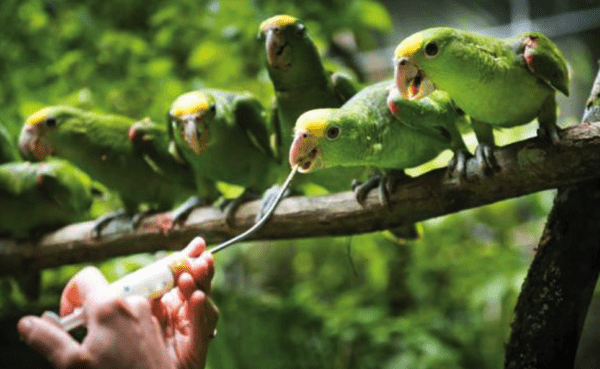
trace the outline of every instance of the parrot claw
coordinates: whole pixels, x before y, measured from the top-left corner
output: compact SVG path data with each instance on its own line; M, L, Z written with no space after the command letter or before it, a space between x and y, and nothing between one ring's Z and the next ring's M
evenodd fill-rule
M461 181L466 180L467 176L467 161L473 156L466 150L457 150L454 154L453 158L449 161L448 166L447 172L450 177L458 176Z
M231 199L227 199L223 200L219 207L221 211L225 212L225 221L228 227L234 228L235 222L234 223L235 214L240 205L246 202L259 199L261 197L251 190L245 189L243 193L239 196L235 198Z
M406 175L403 170L391 170L385 177L380 174L373 174L369 180L363 184L353 181L353 191L355 194L357 200L363 207L368 194L372 189L377 188L378 190L378 196L380 203L388 209L391 209L391 203L389 198L399 184L407 180L410 176Z
M171 224L168 228L167 232L169 232L175 228L175 226L181 226L184 224L191 212L193 210L199 207L207 205L209 201L195 196L191 196L187 201L182 204L173 212Z
M154 210L143 210L133 215L131 222L132 222L132 227L134 230L138 228L144 219L145 218L149 216L151 214L155 212Z
M255 223L256 223L266 214L268 210L271 206L278 196L281 190L281 185L274 185L266 190L262 197L260 211L256 214ZM284 193L283 198L290 196L291 191L288 187Z
M128 216L125 210L123 209L116 211L107 213L101 216L94 221L91 232L91 236L94 240L100 238L103 229L111 222L119 218L129 217Z
M492 146L485 144L479 144L475 151L475 157L480 168L484 175L488 176L501 169L496 160L494 156L494 149Z
M560 141L560 139L558 134L559 128L554 123L553 125L541 126L538 128L537 133L538 137L550 142L554 145L557 145Z
M364 207L366 198L369 192L373 189L379 186L380 182L381 182L383 177L379 174L375 173L364 183L354 180L351 185L357 201L360 205Z

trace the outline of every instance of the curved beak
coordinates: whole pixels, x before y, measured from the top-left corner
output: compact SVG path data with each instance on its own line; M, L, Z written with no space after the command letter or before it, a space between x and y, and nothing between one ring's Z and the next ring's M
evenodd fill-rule
M435 90L435 86L427 76L423 70L419 69L417 65L413 64L408 57L403 57L398 59L395 64L394 77L397 89L404 98L413 99L419 99L425 97Z
M317 137L307 131L296 132L295 138L290 148L289 158L289 162L292 167L298 164L300 173L307 173L319 168L322 166L321 157L321 151L317 142Z
M181 126L181 133L184 140L196 155L198 155L203 151L200 142L200 138L203 133L202 125L197 124L196 115L187 115L182 117Z
M289 45L287 44L286 39L280 29L277 28L273 29L266 30L266 41L265 45L266 51L267 61L270 67L278 69L285 70L290 66L290 60Z
M19 138L19 148L21 153L25 159L37 161L43 160L53 152L52 147L45 136L40 130L38 126L24 125Z

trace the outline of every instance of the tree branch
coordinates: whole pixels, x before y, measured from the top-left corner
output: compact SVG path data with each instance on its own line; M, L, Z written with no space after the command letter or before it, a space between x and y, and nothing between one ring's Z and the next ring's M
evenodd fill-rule
M587 312L600 271L600 231L598 227L600 220L600 177L593 180L559 188L535 256L521 290L516 306L510 339L506 349L505 367L510 369L525 368L545 368L550 367L573 368L578 346ZM599 120L600 114L600 71L596 77L584 113L582 121L586 123Z
M456 178L448 178L445 168L434 170L412 179L399 186L391 197L391 210L380 205L375 191L369 194L364 209L356 202L351 192L311 197L294 197L283 200L270 221L249 239L257 240L346 235L390 229L410 222L420 221L491 203L540 191L581 182L596 177L600 171L600 123L578 125L560 132L561 142L555 147L534 138L496 149L496 157L502 170L490 177L483 176L478 169L475 160L469 160L467 181L460 181ZM234 229L226 226L223 213L212 207L197 209L190 216L185 227L164 235L159 225L169 213L147 217L136 231L108 229L99 240L90 239L92 222L73 224L46 235L36 242L6 243L0 247L0 274L11 274L74 263L95 261L122 255L168 249L180 249L194 237L201 234L209 245L230 238L251 227L260 202L254 201L241 206L236 215Z
M572 368L587 311L600 270L600 190L600 180L598 179L559 189L536 253L516 304L511 336L507 347L505 367L513 369L520 368Z

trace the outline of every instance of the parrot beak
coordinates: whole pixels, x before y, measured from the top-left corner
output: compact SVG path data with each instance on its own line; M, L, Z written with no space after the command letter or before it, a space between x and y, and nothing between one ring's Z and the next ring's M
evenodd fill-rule
M128 136L130 141L135 142L140 140L141 133L140 132L138 129L138 124L135 124L131 126L128 131Z
M204 150L201 144L203 133L202 124L196 124L196 115L188 115L183 117L182 116L181 127L181 132L184 140L196 155L198 155Z
M19 149L24 158L30 160L39 161L43 160L53 152L51 145L46 138L40 131L38 126L24 125L19 140Z
M413 64L408 57L403 57L398 59L395 65L394 77L398 90L401 94L405 98L418 100L428 95L435 90L435 87L431 81L426 75L423 70L419 69L417 65Z
M399 113L399 109L397 104L396 102L400 97L401 99L401 94L396 86L390 86L390 87L387 99L387 105L390 112L396 117L398 117Z
M277 27L266 30L266 42L265 46L266 50L267 61L270 67L284 71L288 69L291 63L291 57L290 48L280 28Z
M322 166L321 157L321 151L317 143L317 139L314 135L307 131L301 131L296 133L296 136L290 148L289 161L292 167L298 164L300 173L307 173L319 168Z

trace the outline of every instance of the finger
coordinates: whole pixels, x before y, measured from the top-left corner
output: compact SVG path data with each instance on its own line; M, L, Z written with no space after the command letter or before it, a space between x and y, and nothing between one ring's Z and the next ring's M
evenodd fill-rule
M77 364L84 364L85 360L85 351L69 334L48 321L37 317L29 316L21 319L18 323L17 328L20 335L27 344L44 356L57 368L73 367Z
M108 288L108 283L99 270L93 267L86 267L76 274L67 284L62 293L59 310L61 317L72 312L74 308L82 306L86 297L90 292L99 288Z
M183 252L187 254L188 256L193 257L197 257L201 255L204 251L206 247L206 243L202 237L196 237L184 248Z
M190 273L183 273L178 277L177 284L177 289L180 294L180 298L183 300L188 300L191 296L193 292L197 289L196 283Z
M192 334L190 342L193 347L207 347L209 342L213 337L213 333L216 327L219 315L219 312L216 306L211 302L209 297L200 291L195 291L191 296L188 307L190 316L192 323Z
M165 325L167 318L167 309L164 303L163 302L162 297L158 298L157 298L150 300L150 302L152 313L156 318L159 323L163 326Z
M214 264L211 253L204 253L201 257L197 258L191 260L191 265L190 272L198 287L198 288L202 290L208 294L210 294L211 290L211 281L214 275Z

